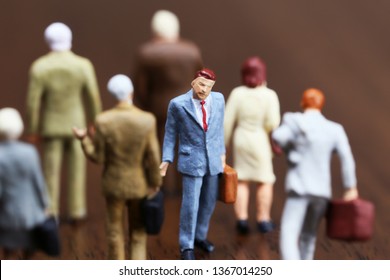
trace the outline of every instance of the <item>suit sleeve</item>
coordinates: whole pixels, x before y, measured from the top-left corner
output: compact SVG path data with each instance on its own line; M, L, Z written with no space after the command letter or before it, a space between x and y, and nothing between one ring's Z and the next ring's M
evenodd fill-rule
M178 134L178 129L175 116L176 112L175 104L171 101L168 106L167 119L165 127L165 131L163 144L163 148L162 161L172 163L174 159L174 154L175 150L174 149L175 147Z
M335 149L340 158L341 166L341 171L343 183L344 187L347 188L356 187L357 182L355 168L355 163L349 143L347 136L344 129L340 125L337 135L337 141Z
M153 124L150 132L147 137L147 143L145 151L144 160L144 166L146 173L148 185L151 187L161 186L162 182L162 178L160 174L159 163L160 165L160 151L159 144L156 131L156 120L153 116Z
M49 201L47 190L47 188L42 171L38 153L35 148L32 147L32 169L33 167L32 176L33 184L37 192L39 200L43 209L45 209L48 207Z
M96 115L100 113L102 109L101 104L100 95L94 68L92 64L89 60L86 60L85 73L85 86L84 91L87 101L86 103L88 116L90 122L91 122L95 119Z
M294 114L292 113L287 113L285 114L284 114L282 122L280 126L274 130L272 134L272 138L278 145L284 149L285 149L292 143L295 138L294 131Z
M30 70L29 75L29 81L27 97L27 127L28 133L38 133L40 110L42 99L44 92L44 87L42 79L39 75L38 71L37 71L33 65Z
M96 131L94 136L92 140L89 136L86 136L81 142L82 148L87 158L93 162L97 163L98 164L103 164L105 159L105 141L103 136L98 126L96 124Z

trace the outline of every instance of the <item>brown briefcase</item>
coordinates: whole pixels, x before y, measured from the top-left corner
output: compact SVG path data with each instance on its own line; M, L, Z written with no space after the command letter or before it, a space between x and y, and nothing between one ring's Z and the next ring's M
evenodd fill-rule
M237 193L237 186L238 182L237 173L231 166L227 165L225 165L224 172L220 174L219 181L219 191L218 200L222 202L230 204L230 203L234 203L236 201Z
M350 201L338 200L333 200L330 202L326 218L326 225L327 235L329 238L347 241L365 241L371 239L373 232L373 225L375 214L375 209L373 203L359 198Z

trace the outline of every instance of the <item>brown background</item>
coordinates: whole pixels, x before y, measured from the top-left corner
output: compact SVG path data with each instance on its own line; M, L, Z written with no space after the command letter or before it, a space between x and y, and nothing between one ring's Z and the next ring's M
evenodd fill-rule
M324 1L300 0L291 1L273 0L208 1L150 0L145 1L119 0L15 0L0 2L0 107L10 106L19 109L24 117L28 69L33 60L46 53L48 49L43 39L43 32L47 25L55 21L61 21L69 25L73 32L73 50L78 54L88 57L94 63L102 95L104 110L115 104L107 93L105 84L111 76L118 73L132 75L136 48L150 36L149 25L152 14L158 9L168 9L179 15L182 37L193 40L201 49L206 66L216 71L218 80L214 88L228 96L231 89L240 84L239 69L241 62L250 55L260 55L268 65L268 85L279 94L282 112L299 110L299 99L302 91L308 87L318 87L325 92L327 100L324 112L327 117L343 124L348 134L357 165L358 184L361 196L375 202L377 212L374 239L362 244L348 244L326 239L320 230L316 259L390 259L389 171L390 139L389 120L390 35L390 2L385 0L369 1L332 0ZM217 246L216 252L210 255L198 254L199 259L278 259L278 231L265 236L253 232L246 238L235 236L232 206L218 203L211 225L210 238ZM59 259L105 259L104 218L104 204L100 194L100 168L89 163L89 219L82 227L74 228L66 224L61 224L61 233L63 252ZM177 231L180 197L166 197L166 222L159 237L150 237L149 248L149 259L178 259ZM279 224L284 198L283 185L285 167L284 157L274 159L277 178L272 218ZM334 163L334 195L340 195L340 179L337 159ZM250 223L254 224L254 207ZM42 253L35 258L46 258Z

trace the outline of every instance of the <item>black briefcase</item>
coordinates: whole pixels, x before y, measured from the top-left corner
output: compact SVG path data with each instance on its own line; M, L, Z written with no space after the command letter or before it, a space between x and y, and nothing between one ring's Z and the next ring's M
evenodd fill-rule
M164 219L164 197L163 193L160 189L153 197L145 197L141 204L141 211L147 234L152 235L156 235L160 232Z
M33 237L38 249L44 252L50 256L56 256L60 255L61 248L60 245L60 241L58 225L55 217L51 216L44 220L44 222L36 226L32 230Z

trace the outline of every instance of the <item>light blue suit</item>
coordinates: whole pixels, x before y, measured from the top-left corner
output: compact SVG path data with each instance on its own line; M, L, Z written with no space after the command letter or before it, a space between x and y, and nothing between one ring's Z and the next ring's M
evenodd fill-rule
M211 107L207 132L204 131L202 125L198 120L192 99L193 93L192 89L189 91L171 100L169 104L168 109L163 146L162 161L172 163L174 159L176 142L178 139L178 170L183 176L183 185L182 204L180 213L179 242L181 250L193 248L195 239L200 240L205 240L208 232L209 222L215 206L218 190L218 174L223 172L221 156L225 154L224 135L223 124L225 103L223 95L217 92L211 92Z
M333 153L337 153L340 159L342 180L345 188L356 187L355 164L346 133L340 124L328 120L318 111L308 110L303 113L285 113L281 126L274 131L272 137L286 151L289 164L285 185L288 196L286 200L281 220L280 249L282 259L313 259L315 251L316 234L321 220L325 214L328 202L331 197L331 161Z

